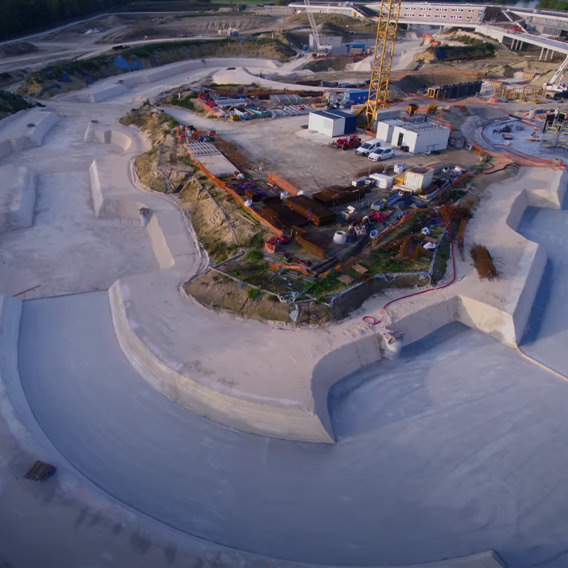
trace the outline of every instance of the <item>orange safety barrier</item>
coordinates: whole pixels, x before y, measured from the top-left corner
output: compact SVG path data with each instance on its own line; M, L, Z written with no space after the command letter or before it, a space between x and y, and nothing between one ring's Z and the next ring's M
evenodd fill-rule
M305 266L301 265L291 265L280 263L273 263L269 265L269 269L275 271L282 269L293 270L301 273L306 276L310 276L310 274Z
M294 196L298 194L299 190L292 184L284 178L276 173L270 172L268 175L269 182L279 187L285 191L289 194Z
M252 216L278 236L282 236L283 231L277 228L251 208L247 208L244 204L244 201L241 196L224 182L218 178L208 170L199 161L192 159L194 163L207 178L214 182L216 186L228 192L238 204L245 208Z

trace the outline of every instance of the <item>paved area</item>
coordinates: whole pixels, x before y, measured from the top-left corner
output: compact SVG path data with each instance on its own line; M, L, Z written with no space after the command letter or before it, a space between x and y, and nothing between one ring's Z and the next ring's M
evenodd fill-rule
M16 295L25 292L20 298L42 297L107 289L118 277L156 269L157 265L150 243L140 222L134 219L95 219L87 169L92 161L121 150L117 147L95 143L83 144L83 134L95 115L101 119L99 126L103 127L105 111L96 112L84 105L80 107L70 105L64 110L55 104L54 109L62 115L61 120L47 135L41 147L11 154L1 163L19 166L30 166L37 176L35 205L32 228L0 233L0 294ZM106 115L109 125L120 115L120 109L114 108Z

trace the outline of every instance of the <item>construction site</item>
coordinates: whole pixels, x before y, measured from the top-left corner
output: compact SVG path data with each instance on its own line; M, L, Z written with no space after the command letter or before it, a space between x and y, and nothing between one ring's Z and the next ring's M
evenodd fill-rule
M568 44L539 24L539 11L518 12L485 5L420 4L391 0L365 6L304 2L285 5L182 7L104 14L1 44L0 88L0 290L0 482L0 566L33 568L47 565L253 567L554 568L564 566L568 503L558 488L568 457L564 448L568 361L562 347L568 336L564 282L568 269L565 232L568 147Z

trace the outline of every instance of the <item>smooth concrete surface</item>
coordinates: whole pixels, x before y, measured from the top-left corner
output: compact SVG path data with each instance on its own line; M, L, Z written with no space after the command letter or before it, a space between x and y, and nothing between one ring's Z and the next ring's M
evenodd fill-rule
M299 444L239 432L204 419L160 396L137 377L110 334L110 311L104 293L25 302L22 324L20 366L25 392L39 422L61 453L98 485L126 503L166 523L206 539L266 555L311 563L362 565L403 565L463 555L490 548L496 549L510 566L551 566L566 527L566 497L549 489L562 484L562 465L568 458L563 440L566 435L565 409L568 393L563 383L484 335L453 325L402 351L400 360L378 363L350 376L331 392L332 417L338 440L337 445ZM533 546L546 537L551 546ZM51 332L54 321L58 326L58 336Z
M206 568L262 568L268 565L278 568L316 568L310 564L268 558L208 543L185 535L126 509L111 498L105 496L88 480L77 474L73 466L87 466L85 472L90 478L92 458L105 471L108 456L97 454L101 448L97 443L90 447L93 434L100 441L116 440L119 460L113 464L120 467L127 449L133 455L140 450L145 458L130 465L130 475L121 478L131 487L141 481L138 473L146 471L154 488L156 463L163 448L157 453L148 451L148 443L154 443L154 436L146 437L146 427L157 407L161 413L164 404L175 407L154 392L141 393L136 389L124 391L117 387L125 373L136 381L128 367L120 367L121 354L113 345L99 339L106 336L103 328L97 336L92 357L81 360L89 342L89 325L81 325L79 334L65 325L69 317L83 316L97 328L100 313L108 313L108 307L92 302L93 294L42 301L43 306L50 304L62 327L58 338L41 325L38 332L50 334L60 348L73 350L73 357L67 357L66 376L54 375L52 364L38 369L43 378L31 377L20 379L18 356L27 358L25 344L20 348L22 301L0 296L0 437L3 450L0 462L0 490L3 505L0 509L0 533L3 537L0 552L0 563L15 568L43 568L47 565L109 567L139 566L143 568L153 568L200 565ZM179 487L175 484L176 499L187 497L180 487L192 487L192 473L204 463L199 454L204 450L215 470L214 446L199 444L202 449L184 449L195 435L206 436L208 431L197 424L186 433L175 428L174 433L184 438L179 447L169 446L182 460L190 457L194 463L187 468L189 478ZM425 564L395 564L399 568L502 568L506 565L491 551ZM124 433L117 437L118 430L106 432L109 412L124 394L123 410L116 415L127 421L137 416L141 423L132 423L127 435L145 441L139 449L130 443L119 452ZM20 477L32 461L39 458L58 465L57 476L45 484L32 483ZM55 421L45 419L45 410L37 406L37 395L46 376L57 384L44 399ZM46 434L63 450L76 441L85 452L86 462L75 461L78 456L72 451L62 455L50 442ZM230 446L243 441L240 435L227 430L221 439L234 460L239 454ZM99 394L111 404L99 413L102 398L98 400L92 388L104 383L111 388ZM67 381L77 398L70 405L61 390ZM79 401L78 422L62 422ZM139 402L150 394L148 413L139 414ZM87 369L87 375L95 376L102 365L106 371L93 382L80 371ZM261 443L261 454L268 458L268 447L262 452L262 439L252 436L248 442ZM93 479L107 489L105 475ZM22 385L35 403L30 409ZM95 355L102 349L107 355L104 360ZM22 342L26 342L30 335L23 329ZM53 435L53 427L57 424L61 435ZM187 509L185 517L195 514L192 507ZM33 541L34 546L23 546L23 536L27 542ZM46 345L42 339L38 345L41 352ZM164 418L169 422L174 416L167 412ZM243 454L250 460L252 454L250 449ZM183 427L186 416L178 416ZM35 417L40 417L41 431ZM395 568L381 563L381 568ZM89 306L86 311L75 308Z
M99 219L95 219L89 168L92 162L107 156L118 156L122 161L118 166L124 170L124 177L128 180L128 161L140 148L132 148L126 155L114 145L88 144L83 143L84 132L95 115L99 119L99 128L109 129L123 112L121 108L106 107L99 113L88 107L66 103L64 111L53 103L57 109L55 113L63 117L46 133L42 146L32 146L20 152L12 152L3 158L1 168L13 168L16 173L30 168L35 175L36 194L33 225L27 228L2 233L2 245L0 249L0 294L15 295L24 299L108 289L116 279L126 275L159 269L146 229L142 226L136 202L131 205L131 211L127 213L126 208L119 210L120 214ZM10 177L3 186L2 194L17 178ZM24 115L11 123L27 120Z

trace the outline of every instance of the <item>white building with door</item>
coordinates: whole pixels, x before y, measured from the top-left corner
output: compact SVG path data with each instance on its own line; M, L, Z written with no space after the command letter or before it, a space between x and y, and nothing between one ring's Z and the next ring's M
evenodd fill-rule
M379 121L377 125L377 138L389 144L394 147L402 148L412 153L425 153L440 150L446 150L450 134L450 129L444 126L435 123L424 121L405 121L396 119L392 120Z

